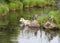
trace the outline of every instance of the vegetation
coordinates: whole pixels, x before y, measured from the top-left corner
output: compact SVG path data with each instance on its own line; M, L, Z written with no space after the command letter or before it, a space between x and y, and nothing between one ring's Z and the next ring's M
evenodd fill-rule
M48 21L48 16L43 16L45 17L38 17L37 21L38 19L38 22L42 25L47 19Z
M60 11L52 11L48 12L46 16L42 17L38 17L37 21L38 19L38 21L41 25L48 20L49 20L49 18L52 14L54 17L53 21L56 25L57 23L57 25L60 29L60 18L59 13Z
M32 7L36 7L34 6L39 7L46 7L47 5L50 6L50 5L54 6L55 4L55 0L0 0L0 15L4 15L9 11L11 10L14 11L23 9L25 7L29 8ZM48 20L49 16L52 15L54 16L54 23L55 23L59 26L60 25L59 21L60 23L59 17L60 19L59 14L59 12L57 11L50 11L52 12L48 12L46 16L42 17L43 16L37 18L39 19L37 19L39 22L41 24L47 20Z
M54 17L54 21L53 22L57 24L60 29L60 19L59 21L60 18L59 13L60 11L52 11L47 14L55 16Z
M55 5L55 0L48 0L47 5Z
M9 9L12 10L18 10L23 8L23 4L21 2L17 1L18 2L13 2L9 3Z
M47 4L47 0L37 0L36 4L38 4L35 6L43 7Z
M0 4L0 15L5 15L9 10L8 5L6 4Z
M23 6L28 8L31 7L37 6L38 7L45 7L47 5L54 5L55 3L55 1L53 0L21 0L23 1L19 0L0 0L0 5L2 5L6 10L7 9L9 8L9 10L14 10L12 11L16 10L20 10L23 9ZM5 5L3 6L2 4L4 4L2 3L7 4ZM0 8L0 9L4 9L2 8ZM6 6L7 5L8 5L8 7ZM0 10L0 12L1 12L1 11ZM2 12L3 12L3 11L2 10ZM6 8L5 8L5 7L6 7Z

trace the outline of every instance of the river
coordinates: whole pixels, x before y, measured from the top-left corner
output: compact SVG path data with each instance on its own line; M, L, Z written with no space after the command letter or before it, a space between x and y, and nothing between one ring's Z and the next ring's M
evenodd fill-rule
M44 9L38 8L40 9L34 8L36 9L28 9L14 12L9 12L6 16L2 17L0 17L0 43L60 43L60 32L59 31L45 30L41 29L43 28L34 28L24 27L20 27L20 22L19 21L22 16L23 18L31 20L32 19L33 21L34 18L32 17L36 14L38 14L38 15L43 17L43 14L45 16L48 12L53 10L53 11L57 9L52 8L48 8Z

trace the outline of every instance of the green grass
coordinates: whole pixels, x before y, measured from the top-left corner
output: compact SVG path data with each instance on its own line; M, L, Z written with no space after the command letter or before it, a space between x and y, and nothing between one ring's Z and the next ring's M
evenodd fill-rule
M36 0L30 0L29 6L33 7L36 6Z
M30 1L28 0L23 0L23 3L24 7L26 6L30 7L29 6Z
M9 2L14 2L19 1L21 0L9 0Z
M23 9L23 4L21 2L17 1L15 2L11 2L9 5L9 9L12 10L18 10Z
M14 10L19 9L17 10L22 9L23 9L23 5L25 7L35 7L33 6L45 7L47 5L54 5L55 4L55 0L21 0L23 1L17 0L7 0L9 1L5 0L7 1L3 0L0 0L1 5L2 3L7 4L8 2L9 9ZM3 8L0 7L2 10ZM2 12L1 10L0 13ZM6 7L8 6L6 6L4 5ZM7 8L5 8L5 9L6 9ZM3 5L2 5L2 6L3 6Z
M55 0L48 0L47 4L50 5L55 5Z
M32 6L36 6L43 7L47 5L54 5L55 4L55 0L23 0L23 5L25 6L29 6L27 7Z
M57 25L60 29L60 11L52 11L47 14L55 16L54 17L54 21L53 21L56 25L57 23Z
M5 14L9 11L8 5L6 4L0 4L0 15Z
M57 23L57 25L60 29L60 12L59 14L60 11L52 11L48 12L48 14L46 16L42 17L38 17L37 21L38 19L38 21L41 25L48 20L51 15L55 16L54 17L53 21L56 25Z
M38 19L37 19L40 25L41 23L41 26L44 22L48 20L48 16L43 16L45 17L38 17Z
M45 6L47 4L47 0L37 0L36 4L39 6Z

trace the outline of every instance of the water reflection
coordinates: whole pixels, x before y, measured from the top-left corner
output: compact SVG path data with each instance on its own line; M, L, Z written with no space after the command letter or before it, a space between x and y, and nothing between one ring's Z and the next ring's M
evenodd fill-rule
M24 29L22 30L20 30L19 37L25 38L29 38L37 35L38 28L34 28L24 27Z
M24 29L22 31L21 29L17 38L18 43L59 43L59 35L58 34L54 35L56 34L52 32L52 35L51 33L47 33L43 31L36 28L30 29L32 28L24 27Z

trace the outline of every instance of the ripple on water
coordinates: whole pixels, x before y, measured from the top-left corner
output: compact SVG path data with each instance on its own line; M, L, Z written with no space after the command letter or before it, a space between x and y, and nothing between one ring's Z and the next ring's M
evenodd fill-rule
M36 33L36 36L35 33L35 32L30 30L25 30L27 31L21 30L19 34L18 35L17 39L18 43L59 43L59 35L53 36L51 40L51 36L53 35L49 34L47 35L45 31L41 30L38 30Z

